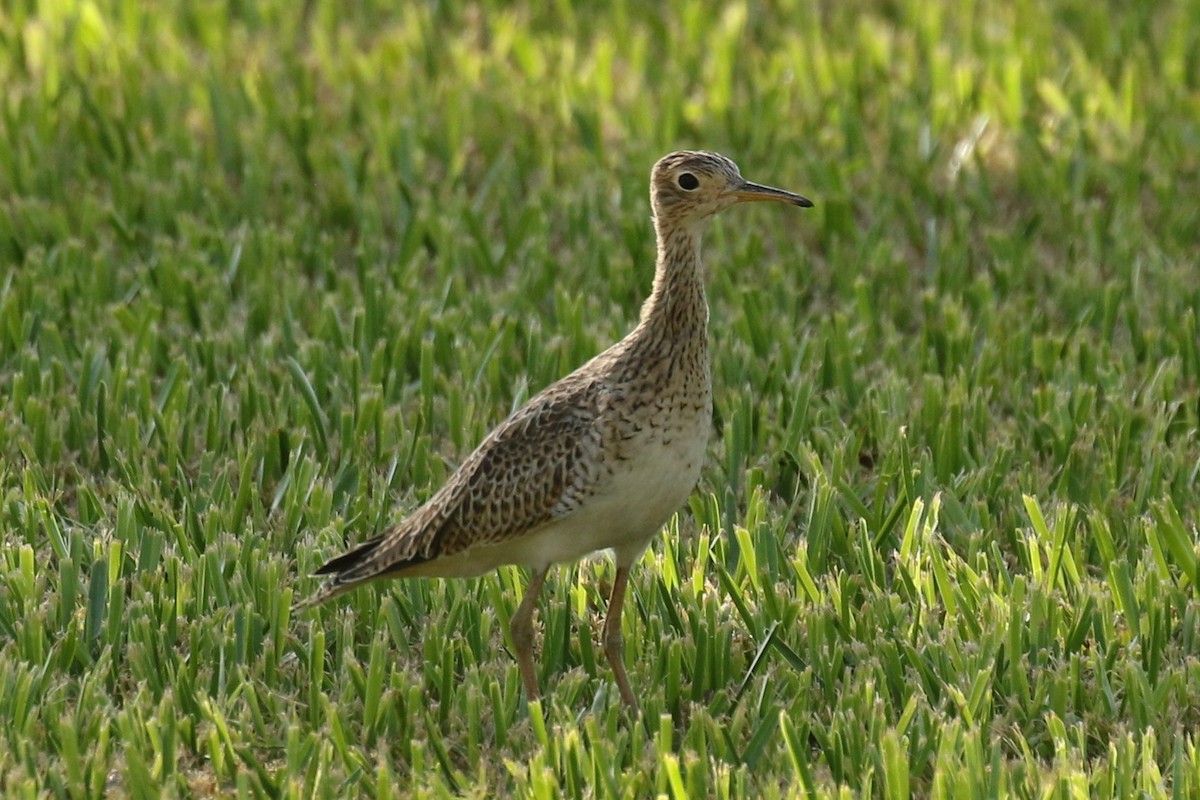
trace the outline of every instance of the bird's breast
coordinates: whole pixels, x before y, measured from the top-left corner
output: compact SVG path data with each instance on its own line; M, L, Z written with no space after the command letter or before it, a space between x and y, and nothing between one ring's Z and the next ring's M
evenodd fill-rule
M652 536L686 500L698 481L705 456L711 428L712 402L706 363L687 376L674 375L682 380L666 382L666 386L640 388L643 397L621 401L609 427L611 459L607 463L611 476L607 494L621 499L623 527L634 538Z

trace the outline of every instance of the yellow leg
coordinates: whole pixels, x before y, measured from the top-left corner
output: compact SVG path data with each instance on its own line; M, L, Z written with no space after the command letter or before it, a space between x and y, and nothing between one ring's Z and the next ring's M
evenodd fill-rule
M533 634L532 615L537 603L537 599L547 574L547 568L533 570L522 601L510 622L510 631L519 668L528 700L532 701L538 699L540 694L533 656Z
M623 641L621 627L621 616L629 574L629 567L618 567L609 600L609 606L604 626L604 649L622 698L625 704L636 711L639 707L636 698L630 686L623 658Z

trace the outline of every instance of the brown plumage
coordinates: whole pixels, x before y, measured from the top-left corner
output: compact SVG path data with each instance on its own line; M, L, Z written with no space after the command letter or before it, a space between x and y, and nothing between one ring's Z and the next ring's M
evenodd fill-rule
M712 402L706 326L708 318L700 256L700 234L704 222L718 211L740 201L775 201L806 207L812 204L801 196L744 181L735 163L715 152L685 151L667 155L653 167L650 191L659 253L653 287L637 326L628 336L540 393L494 430L427 502L399 524L325 564L315 574L331 576L325 585L299 608L314 605L375 579L419 576L470 577L509 563L531 568L530 583L510 627L525 690L531 700L539 695L532 654L532 614L549 566L611 548L618 569L605 622L605 650L624 702L637 707L623 664L620 619L629 570L655 534L684 501L697 482L710 430Z

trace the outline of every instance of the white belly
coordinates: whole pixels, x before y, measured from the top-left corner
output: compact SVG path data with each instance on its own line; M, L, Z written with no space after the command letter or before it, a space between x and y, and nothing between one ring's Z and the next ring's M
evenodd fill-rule
M516 564L540 569L551 564L574 561L599 550L613 549L619 564L632 564L662 527L684 503L698 481L706 449L709 425L707 415L682 422L676 419L670 427L668 440L659 429L631 449L636 455L618 463L602 490L589 498L567 516L512 539L471 549L415 566L408 574L415 576L473 577L505 564Z

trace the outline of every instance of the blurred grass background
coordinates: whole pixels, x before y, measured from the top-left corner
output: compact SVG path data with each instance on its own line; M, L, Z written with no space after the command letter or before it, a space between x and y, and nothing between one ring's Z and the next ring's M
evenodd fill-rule
M503 3L12 1L0 9L0 788L6 796L529 797L1179 797L1200 795L1200 605L1197 601L1200 452L1200 3L964 2ZM717 433L700 488L637 570L626 625L627 659L646 723L626 720L593 640L612 569L603 559L558 571L542 600L545 705L526 709L504 637L524 579L516 568L470 582L410 581L364 590L302 619L287 612L321 560L402 517L512 408L631 329L651 278L653 247L645 180L656 157L683 146L717 149L737 159L746 177L803 192L818 203L809 214L745 208L722 216L708 237Z

